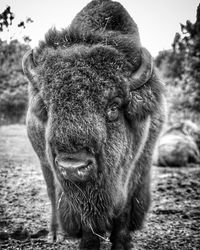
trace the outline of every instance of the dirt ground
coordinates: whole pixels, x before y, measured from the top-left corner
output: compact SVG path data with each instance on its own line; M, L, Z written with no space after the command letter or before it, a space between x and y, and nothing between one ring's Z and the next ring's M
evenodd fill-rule
M48 243L46 238L50 213L50 203L47 197L45 185L38 161L26 136L26 130L24 125L0 126L0 249L22 249L26 250L31 249L43 249L47 250L52 249L66 250L74 249L78 249L78 241L65 241L62 243ZM133 240L135 243L135 250L150 249L171 250L169 249L191 250L200 250L200 166L193 166L178 168L161 168L153 166L152 170L152 205L148 215L143 229L133 234ZM110 249L110 244L103 242L102 249L106 250Z

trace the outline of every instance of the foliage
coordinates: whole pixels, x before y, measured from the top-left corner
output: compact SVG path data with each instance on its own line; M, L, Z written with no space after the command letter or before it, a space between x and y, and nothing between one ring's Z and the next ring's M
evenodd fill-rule
M9 5L0 15L0 31L2 32L4 27L9 27L7 26L12 25L12 22L14 18L14 15L12 11L11 13L11 9Z
M9 6L1 13L0 14L0 32L1 34L6 33L8 33L10 36L11 41L16 34L15 35L15 31L13 35L11 31L10 32L10 27L14 25L17 29L21 29L21 28L25 29L27 25L28 24L33 22L33 20L29 17L26 18L26 20L22 20L18 22L16 22L14 13L11 11L11 7ZM28 36L26 34L23 38L23 40L25 43L29 43L31 40L32 39Z
M17 22L15 18L15 14L11 11L11 7L9 5L0 15L0 35L4 36L5 34L9 34L10 38L10 42L7 42L0 38L0 66L1 64L0 73L0 124L7 122L7 120L18 122L20 118L24 116L28 99L27 88L27 81L23 74L22 67L22 58L25 53L30 47L27 45L23 44L16 40L12 40L13 38L11 26L17 29L24 29L28 23L32 23L33 21L30 17L26 18L26 20L22 20ZM32 40L27 36L23 37L23 41L27 43Z
M197 8L197 12L196 19L195 23L192 23L188 20L185 25L181 24L181 33L176 33L174 40L172 44L172 49L160 52L155 60L155 64L161 72L161 74L165 79L167 83L167 86L171 93L173 93L169 98L172 104L170 108L176 112L184 111L188 111L196 113L200 113L199 106L200 108L200 3Z
M27 81L24 77L21 64L22 58L24 54L29 48L29 46L20 43L16 40L11 41L9 44L7 42L0 40L0 66L1 64L0 73L0 116L1 120L6 118L10 118L14 119L22 117L25 113L28 96L27 95Z
M164 78L181 79L183 74L184 74L184 53L175 53L172 49L170 50L166 50L159 52L158 56L156 57L155 62L156 67L158 67L162 74L162 75Z

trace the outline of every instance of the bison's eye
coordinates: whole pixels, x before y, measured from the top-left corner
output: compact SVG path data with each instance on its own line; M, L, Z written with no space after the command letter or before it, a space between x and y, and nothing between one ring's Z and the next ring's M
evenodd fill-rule
M118 119L119 113L119 104L117 103L115 103L111 105L107 110L107 116L109 121L114 121Z

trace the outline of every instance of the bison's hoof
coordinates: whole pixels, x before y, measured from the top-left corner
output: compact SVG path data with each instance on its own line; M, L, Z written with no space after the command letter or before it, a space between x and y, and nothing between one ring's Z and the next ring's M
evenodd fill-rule
M50 243L60 242L64 241L65 237L65 235L61 232L49 232L48 236L47 237L47 241Z
M52 243L56 241L56 233L54 232L49 232L47 238L48 243Z
M65 235L61 232L57 232L56 237L56 242L61 242L65 240Z
M111 250L134 250L133 244L131 243L122 244L120 241L119 243L117 243L113 244Z
M100 242L98 238L98 240L90 239L82 239L80 243L80 250L99 250L100 248Z

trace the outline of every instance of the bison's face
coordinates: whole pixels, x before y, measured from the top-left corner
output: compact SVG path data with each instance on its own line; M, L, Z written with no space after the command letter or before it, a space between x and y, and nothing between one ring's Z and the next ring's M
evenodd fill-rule
M125 56L113 48L102 46L95 46L91 48L81 47L65 50L46 50L38 62L34 66L33 54L29 53L24 60L24 70L31 82L30 87L30 109L38 121L45 129L46 151L49 160L63 189L65 189L66 180L82 187L87 187L90 183L100 189L105 186L110 187L105 189L112 194L114 200L123 193L125 188L136 158L138 158L148 134L150 119L150 114L156 102L156 98L150 86L138 88L147 81L151 75L152 66L150 57L146 50L142 51L142 62L137 72L131 72L131 65L125 60Z

